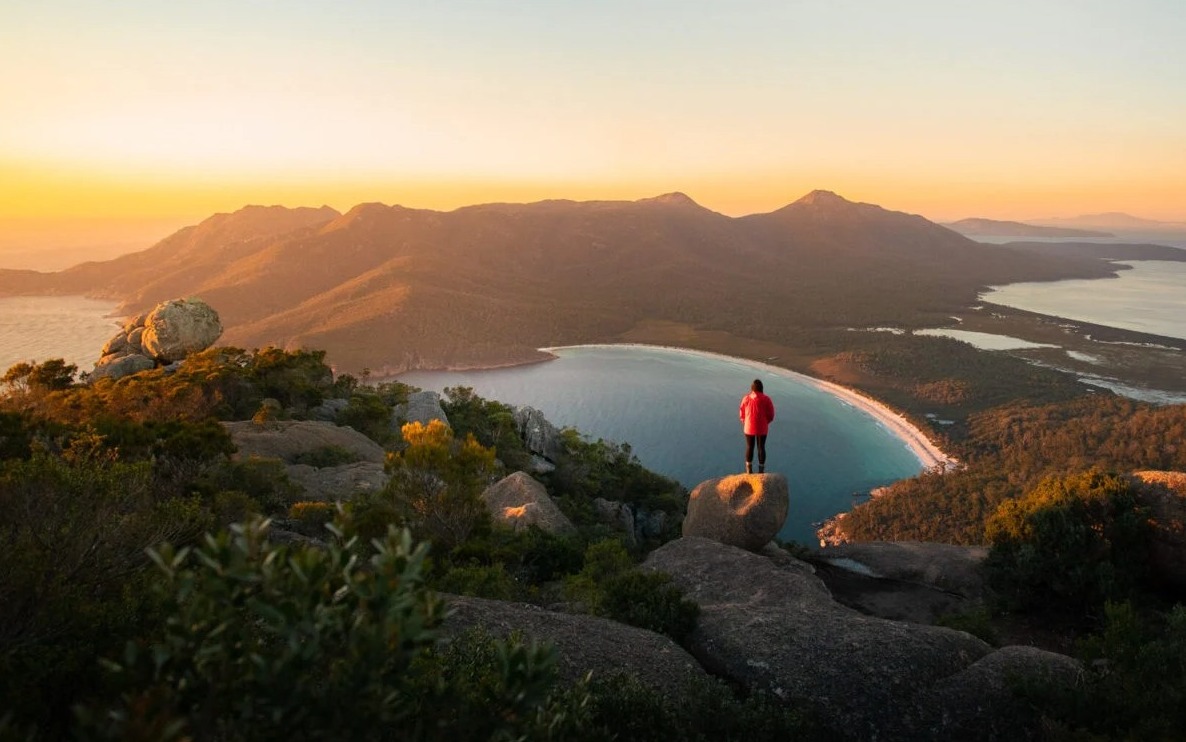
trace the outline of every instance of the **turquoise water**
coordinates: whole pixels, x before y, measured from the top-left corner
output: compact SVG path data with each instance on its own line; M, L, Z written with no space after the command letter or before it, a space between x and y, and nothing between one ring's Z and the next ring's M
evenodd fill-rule
M746 362L669 350L631 347L559 348L556 360L524 366L481 371L413 372L401 375L401 381L436 391L459 385L473 387L478 394L510 404L536 406L557 426L572 426L592 437L629 443L643 464L692 488L701 481L743 471L744 445L737 416L738 403L754 378L761 378L777 409L767 445L767 471L785 473L792 489L790 515L779 536L805 543L815 543L813 524L853 506L853 495L919 473L923 466L905 444L866 413L794 377L773 375Z

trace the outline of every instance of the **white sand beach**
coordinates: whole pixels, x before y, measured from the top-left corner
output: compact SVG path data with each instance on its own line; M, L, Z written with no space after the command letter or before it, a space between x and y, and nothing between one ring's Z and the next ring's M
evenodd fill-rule
M539 348L541 352L549 353L566 348L625 348L660 349L704 357L709 357L751 366L764 372L794 379L837 397L841 401L868 414L905 444L925 468L930 469L958 466L958 461L941 450L926 434L907 419L884 404L855 390L767 363L715 353L678 347L633 343L613 344L590 344Z

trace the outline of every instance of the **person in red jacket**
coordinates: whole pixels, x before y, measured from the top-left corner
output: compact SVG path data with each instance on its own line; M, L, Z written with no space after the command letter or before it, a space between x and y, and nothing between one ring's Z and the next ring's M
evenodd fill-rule
M739 408L739 414L746 443L745 462L745 470L747 474L752 473L752 465L755 442L758 450L759 473L764 473L766 456L765 446L769 423L773 421L775 416L775 409L772 401L763 391L763 383L756 378L751 385L751 392L742 398Z

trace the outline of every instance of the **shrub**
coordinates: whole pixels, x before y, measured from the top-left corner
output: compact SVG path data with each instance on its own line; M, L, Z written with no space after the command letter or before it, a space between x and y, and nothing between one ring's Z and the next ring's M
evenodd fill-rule
M149 465L80 458L71 462L39 453L26 461L9 461L0 466L0 518L4 531L4 567L0 571L0 695L6 708L18 714L17 723L40 719L53 737L73 700L97 681L97 657L149 623L155 615L153 598L143 589L143 575L148 562L144 549L166 539L187 542L210 525L196 498L158 498Z
M682 590L671 584L670 576L662 573L643 571L635 568L625 547L617 540L606 540L591 545L586 551L584 567L580 573L565 580L565 592L568 599L581 604L588 612L668 635L682 642L694 628L699 612L699 606L684 598Z
M333 520L337 512L337 508L335 504L327 502L311 501L302 501L293 504L289 510L289 518L293 520L299 531L308 535L315 536L325 535L325 526Z
M485 647L497 658L452 658L439 642L437 628L443 616L443 604L423 588L422 570L427 545L414 545L407 530L377 539L366 569L357 569L352 538L319 549L278 547L266 542L266 524L257 521L208 538L193 553L166 546L150 552L162 575L156 589L173 608L161 634L147 641L129 643L121 657L107 663L119 695L91 705L79 715L82 736L116 739L181 738L236 740L273 739L388 739L515 738L530 731L562 726L569 717L557 706L549 705L554 656L545 648L490 643ZM476 669L468 675L457 674L457 659L466 659ZM433 652L444 649L445 660Z
M360 461L358 455L340 446L328 445L311 450L301 452L294 457L292 463L297 464L303 464L317 468L335 467Z
M450 428L437 419L426 426L414 421L403 426L402 434L407 445L400 453L389 455L389 468L393 476L383 491L359 500L354 507L357 522L369 534L392 523L410 528L417 538L430 541L443 553L447 553L468 539L477 529L489 528L490 516L479 494L489 482L495 469L493 451L482 446L471 436L457 442Z
M370 438L381 445L387 445L397 440L397 435L393 427L391 406L378 394L369 389L356 391L350 395L347 405L337 417L338 424L351 427Z
M1177 604L1170 612L1142 615L1129 603L1110 603L1105 606L1105 624L1102 632L1084 642L1081 648L1086 670L1084 682L1073 689L1053 694L1048 688L1029 686L1022 688L1023 692L1041 704L1053 720L1051 739L1100 739L1165 740L1180 739L1186 726L1186 607Z
M291 503L295 502L303 491L289 480L282 463L274 459L252 459L225 461L204 471L190 485L193 490L204 496L213 497L215 493L222 491L237 491L245 493L257 502L264 513L269 514L286 513Z
M683 591L671 583L670 575L654 572L647 572L635 569L607 580L602 587L604 594L602 605L607 616L618 621L668 635L678 642L684 642L695 627L699 612L699 605L683 598Z
M501 563L490 565L481 565L459 566L449 568L439 580L435 581L433 587L443 592L499 600L511 600L519 597L520 590Z
M1126 479L1094 471L1061 477L1048 478L1021 499L1003 502L988 524L986 533L993 546L985 565L992 585L1010 602L1019 607L1063 606L1073 609L1098 609L1105 600L1129 597L1143 583L1147 570L1147 514L1137 503Z

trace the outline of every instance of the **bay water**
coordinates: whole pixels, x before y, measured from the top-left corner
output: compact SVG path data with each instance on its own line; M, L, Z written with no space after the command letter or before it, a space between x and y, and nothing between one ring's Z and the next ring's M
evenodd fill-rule
M785 474L791 490L790 514L779 536L808 544L815 543L814 524L854 506L854 494L863 497L872 489L921 472L923 466L907 445L867 413L787 372L781 375L741 360L668 349L631 346L593 346L554 349L555 360L522 366L489 370L413 372L401 375L400 381L437 392L452 386L470 386L481 396L514 405L529 405L540 410L558 427L574 427L590 437L628 443L642 464L691 488L703 480L743 472L744 443L738 418L738 404L754 378L761 378L777 409L767 444L767 471Z

